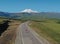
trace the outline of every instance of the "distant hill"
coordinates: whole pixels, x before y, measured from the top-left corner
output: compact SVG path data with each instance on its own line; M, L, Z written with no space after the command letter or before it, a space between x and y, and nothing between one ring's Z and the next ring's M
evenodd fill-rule
M10 15L10 14L6 12L0 12L0 17L8 17L9 19Z
M60 20L60 13L47 12L43 12L37 13L33 12L29 13L25 12L15 13L10 13L4 12L0 12L0 17L4 17L16 19L24 19L22 20L30 19L28 20L32 19L35 20L33 19L37 19L48 18L59 18Z

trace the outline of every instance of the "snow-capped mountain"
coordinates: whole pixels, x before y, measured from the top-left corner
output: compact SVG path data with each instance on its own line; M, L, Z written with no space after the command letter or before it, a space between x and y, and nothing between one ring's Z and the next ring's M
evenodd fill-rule
M22 12L33 13L38 13L38 11L35 11L31 9L26 9L20 12Z
M16 19L36 19L39 18L37 19L44 18L60 18L60 13L56 13L55 11L55 13L51 12L41 12L35 11L31 9L26 9L17 13L13 13L1 12L0 10L0 17L4 17Z

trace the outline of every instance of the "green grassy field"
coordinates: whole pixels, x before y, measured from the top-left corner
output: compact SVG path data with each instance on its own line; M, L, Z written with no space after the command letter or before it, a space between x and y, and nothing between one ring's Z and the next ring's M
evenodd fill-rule
M60 44L60 20L57 20L53 19L55 20L50 19L48 20L47 20L40 22L42 21L38 22L36 21L31 22L31 25L30 26L35 29L36 33L37 31L38 33L39 34L51 41L53 44Z
M0 18L0 24L4 23L7 19L3 18Z
M4 21L4 19L0 19L0 23L1 25Z

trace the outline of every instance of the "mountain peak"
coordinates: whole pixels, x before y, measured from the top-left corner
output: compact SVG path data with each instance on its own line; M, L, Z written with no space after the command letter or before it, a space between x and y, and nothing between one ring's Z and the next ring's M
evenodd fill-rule
M32 13L36 13L38 12L31 9L26 9L20 12L22 12Z

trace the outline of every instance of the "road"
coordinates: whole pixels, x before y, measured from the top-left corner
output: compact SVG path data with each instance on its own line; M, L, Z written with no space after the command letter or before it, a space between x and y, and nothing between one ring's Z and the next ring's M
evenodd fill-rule
M24 23L23 23L18 27L16 35L15 44L50 44L47 40L40 36L33 30L28 26L26 22Z

